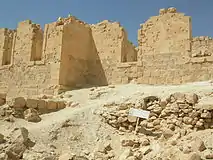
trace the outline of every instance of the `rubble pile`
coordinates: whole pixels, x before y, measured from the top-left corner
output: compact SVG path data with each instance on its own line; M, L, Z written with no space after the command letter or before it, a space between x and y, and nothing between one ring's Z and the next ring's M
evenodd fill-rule
M9 101L5 105L6 102L6 98L3 106L1 106L0 111L0 117L7 117L6 121L7 120L9 121L11 120L11 116L13 116L17 118L23 118L28 121L31 122L37 122L41 121L41 117L40 119L39 115L43 114L57 111L66 107L66 102L61 100L43 99L37 98L39 99L29 99L31 98L26 99L23 97L17 97Z
M0 93L0 106L5 104L6 102L6 94L2 93Z
M141 102L120 104L112 104L104 105L104 109L100 114L104 119L106 123L117 129L121 131L133 131L135 128L137 118L128 115L130 108L137 108L150 111L150 115L148 119L140 119L138 130L140 132L149 131L153 132L156 131L160 131L164 128L168 128L173 131L186 128L189 129L194 129L196 130L212 128L213 126L213 122L212 118L213 114L213 109L203 109L197 107L199 97L195 94L188 94L182 93L176 92L178 93L171 94L168 98L164 100L160 100L160 98L153 96L145 97Z
M29 132L28 131L27 129L22 127L23 128L16 128L12 131L11 132L9 136L5 136L1 134L0 135L0 160L9 160L13 159L14 160L18 160L22 158L25 151L26 150L35 145L35 143L31 141L28 137Z

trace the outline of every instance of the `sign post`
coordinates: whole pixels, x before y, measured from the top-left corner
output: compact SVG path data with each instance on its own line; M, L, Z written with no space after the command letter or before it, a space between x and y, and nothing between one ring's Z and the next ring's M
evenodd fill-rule
M141 110L141 109L130 108L129 113L130 116L134 116L137 117L135 131L135 135L137 132L137 131L139 123L139 119L142 118L148 119L150 114L150 111Z

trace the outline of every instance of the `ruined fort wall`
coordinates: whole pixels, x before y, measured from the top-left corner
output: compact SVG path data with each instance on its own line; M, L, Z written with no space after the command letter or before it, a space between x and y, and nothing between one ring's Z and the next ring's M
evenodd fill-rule
M137 79L138 83L153 84L179 84L191 82L208 80L213 77L212 66L212 52L213 42L211 38L206 37L192 38L191 33L192 33L191 22L191 18L181 13L177 13L175 8L161 9L159 16L152 17L146 22L142 26L138 33L139 46L138 59L139 62L142 61L143 68L142 72L142 77Z
M123 27L118 23L116 22L110 22L106 20L94 25L91 25L92 32L94 40L101 63L105 74L106 80L108 84L114 84L121 83L123 78L126 74L127 75L125 72L121 73L117 73L122 71L118 67L121 62L129 62L136 61L137 53L134 46L128 41L127 34ZM121 76L121 74L125 75ZM123 71L125 70L124 68Z
M121 47L122 45L121 52L121 62L132 62L137 61L137 52L134 45L128 40L127 32L124 29L123 33L123 37Z
M191 44L192 43L191 57L200 57L209 56L213 55L213 42L212 38L206 36L203 36L199 37L193 37Z
M180 84L199 81L204 81L209 80L213 78L213 70L212 72L213 66L213 58L212 56L204 57L194 57L184 56L186 57L180 56L180 52L172 52L174 53L170 53L164 54L166 53L155 55L145 55L143 58L143 77L138 81L139 83L152 84Z
M43 34L41 29L39 25L35 24L34 24L29 20L25 20L27 21L20 22L18 25L17 31L15 37L14 43L13 58L14 64L18 64L27 62L31 61L40 60L41 58L42 52L41 47L42 49Z
M14 32L15 31L4 28L1 28L0 31L0 66L7 65L8 65L11 63L12 49L12 45Z
M58 82L62 85L74 87L77 85L83 85L87 84L86 74L87 74L88 69L87 62L88 60L93 58L93 54L91 48L90 42L92 37L90 33L90 29L83 24L76 22L71 22L73 23L66 24L63 29L62 50L60 72L60 82Z
M58 83L52 78L55 71L57 67L54 66L60 66L60 63L56 64L52 64L44 63L44 59L41 59L42 54L43 32L38 24L34 24L30 21L24 21L19 23L17 30L17 32L11 32L15 34L10 35L10 44L12 53L9 56L12 62L8 65L4 65L0 67L0 80L1 78L0 86L0 90L7 93L9 97L13 97L18 95L22 96L26 96L31 95L31 96L45 93L48 94L53 94L56 92ZM0 41L0 43L8 41ZM59 75L54 75L57 77Z
M139 44L141 51L139 56L138 54L138 59L140 60L142 56L142 54L154 54L163 53L180 52L182 53L187 52L191 50L190 41L192 37L191 32L191 17L187 16L186 16L182 13L178 13L175 8L171 8L167 9L164 9L160 10L160 14L158 16L154 16L148 19L145 23L141 25L141 29L139 29L138 34L138 46Z

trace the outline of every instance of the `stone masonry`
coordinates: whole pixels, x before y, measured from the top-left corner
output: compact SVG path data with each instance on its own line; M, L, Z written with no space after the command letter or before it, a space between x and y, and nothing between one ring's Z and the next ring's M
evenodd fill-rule
M6 93L8 97L29 96L43 94L56 94L64 90L68 90L75 88L90 86L97 86L113 84L121 84L128 83L132 81L139 83L150 84L178 84L197 81L209 80L213 78L213 69L212 65L213 61L213 40L209 37L192 37L192 32L191 17L178 12L174 7L160 10L158 16L154 16L150 18L142 25L138 31L138 47L136 48L128 39L127 31L117 22L112 22L105 20L97 24L90 25L83 22L72 16L65 18L60 18L55 22L45 25L44 32L39 24L35 24L28 20L19 23L16 30L5 29L5 28L0 29L0 93Z

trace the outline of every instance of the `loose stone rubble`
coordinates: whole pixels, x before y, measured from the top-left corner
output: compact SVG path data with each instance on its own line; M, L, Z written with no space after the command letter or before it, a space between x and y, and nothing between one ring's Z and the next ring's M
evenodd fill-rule
M197 107L198 101L198 96L195 94L174 93L164 100L160 100L160 98L153 96L145 97L140 105L136 102L137 103L116 104L109 104L104 106L104 110L101 114L105 121L107 123L120 131L126 132L130 132L134 131L136 123L136 117L132 117L128 115L129 109L132 108L137 108L141 109L150 111L150 116L147 120L143 119L140 119L140 124L138 130L139 133L149 134L157 132L162 132L166 129L173 131L179 130L184 128L194 130L192 129L199 130L213 128L213 122L212 118L213 114L213 109L203 109ZM137 104L137 107L135 105Z
M41 117L40 119L39 115L52 112L55 112L62 109L66 107L66 105L76 106L77 104L75 105L71 103L72 104L67 104L65 101L61 100L55 100L50 97L49 96L50 99L49 100L47 96L42 96L41 98L33 99L28 98L26 99L23 97L17 97L13 99L12 99L6 103L6 95L3 96L4 103L1 103L5 106L1 106L0 104L0 118L5 118L5 120L10 121L14 121L10 118L14 117L17 118L23 118L28 121L31 122L39 122L41 121Z

